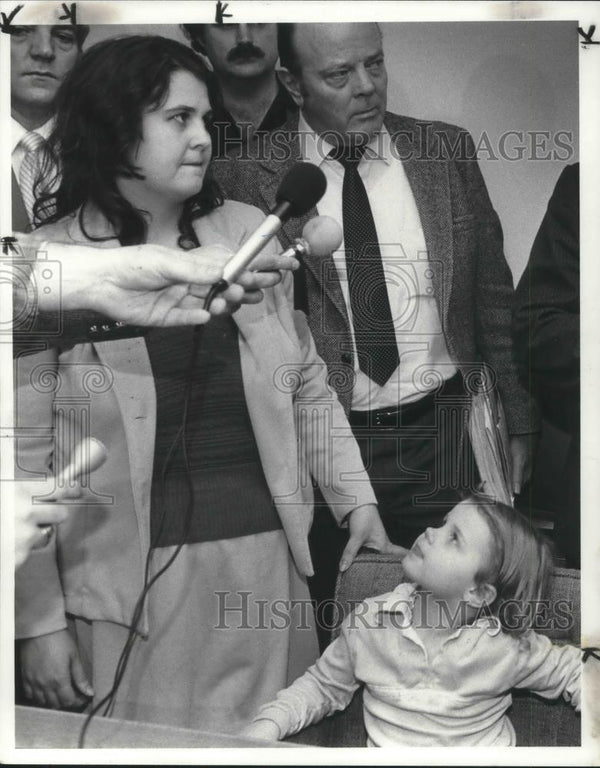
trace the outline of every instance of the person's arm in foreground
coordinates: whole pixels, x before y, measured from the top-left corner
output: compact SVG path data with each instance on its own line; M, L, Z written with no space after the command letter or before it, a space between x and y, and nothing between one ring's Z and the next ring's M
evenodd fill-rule
M272 740L279 740L293 734L335 712L346 708L360 684L354 675L354 664L347 630L344 626L339 637L331 643L313 666L290 686L278 693L276 699L264 705L258 712L253 722L245 729L244 734L250 737Z
M582 669L581 650L573 645L554 645L548 637L532 631L527 635L528 653L521 654L515 670L516 679L514 683L515 687L527 689L547 699L553 699L561 696L579 712L581 705L581 679Z
M90 340L89 328L94 325L101 327L107 316L125 325L162 327L205 324L211 315L235 311L241 303L256 303L262 300L262 290L273 286L281 280L280 270L296 269L298 264L297 260L277 253L258 258L252 266L254 271L245 271L235 284L214 299L209 312L204 309L204 302L212 285L220 279L223 268L233 254L226 248L216 245L185 251L147 244L114 248L100 248L77 244L39 243L28 245L27 236L20 236L19 242L31 271L31 281L15 280L14 301L14 317L18 317L22 308L34 299L33 311L38 311L39 315L27 330L32 335L44 335L45 328L55 331L61 320L68 338L75 334L73 343ZM54 280L54 286L47 278L49 267L52 271L60 263L60 281ZM23 329L23 324L15 321L15 332ZM125 335L140 335L132 329L130 333Z

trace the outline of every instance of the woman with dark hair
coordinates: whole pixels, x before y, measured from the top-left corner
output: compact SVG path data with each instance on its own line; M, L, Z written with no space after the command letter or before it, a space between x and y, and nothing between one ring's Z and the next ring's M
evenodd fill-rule
M388 547L359 453L337 399L332 395L303 317L289 309L290 273L280 285L266 291L263 303L245 306L233 317L216 317L206 326L201 345L192 328L154 329L143 338L50 349L18 360L17 420L20 428L36 427L18 446L19 469L26 472L58 471L67 463L71 444L89 432L107 444L109 460L88 481L83 498L48 546L34 554L17 573L17 631L25 690L36 702L54 707L82 706L93 695L98 702L119 682L111 711L117 716L223 731L237 731L261 704L305 670L318 654L305 578L312 570L306 539L312 516L312 474L340 523L349 517L349 560L361 543ZM35 235L42 241L94 243L99 247L150 242L184 249L220 245L235 251L263 219L255 208L222 200L210 177L209 105L203 64L189 48L158 37L131 37L100 42L85 53L60 92L56 128L50 144L59 168L58 188L38 204L51 218Z
M92 241L98 239L85 230L84 213L87 206L93 205L103 212L123 246L147 240L147 216L129 200L124 186L145 179L140 172L140 159L132 156L131 148L142 140L143 121L139 119L148 108L162 105L170 90L172 74L177 73L178 94L196 90L197 82L206 83L207 71L201 59L186 47L168 38L137 37L109 39L93 46L71 72L66 85L58 93L55 129L49 139L46 157L46 169L59 168L60 186L55 191L41 195L36 204L37 220L48 224L76 211L85 236ZM206 172L211 150L205 135L198 142L200 152L197 162L186 165L191 173L180 172L178 182L182 192L189 192L181 207L178 244L185 248L196 241L190 222L224 204L218 189ZM164 135L156 137L156 144L147 142L154 152L159 147L166 153L173 138L165 128ZM189 116L183 111L169 116L182 127ZM210 117L210 106L205 98L202 103L206 116ZM46 182L42 188L57 186ZM158 119L158 112L149 110ZM198 177L203 183L198 189ZM155 155L151 161L162 159Z

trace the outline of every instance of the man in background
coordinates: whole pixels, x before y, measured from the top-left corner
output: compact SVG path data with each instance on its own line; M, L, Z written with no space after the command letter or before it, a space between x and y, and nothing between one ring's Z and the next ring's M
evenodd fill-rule
M214 73L209 95L213 109L213 124L211 132L213 143L213 159L228 156L239 157L251 144L257 132L267 132L282 125L296 110L295 102L277 79L275 68L278 59L277 38L277 24L183 24L182 28L193 49L207 58Z
M11 26L11 81L12 187L13 229L17 231L28 231L33 223L35 196L34 189L44 145L52 130L57 92L65 77L75 64L89 31L88 25L47 25Z
M465 130L441 122L423 121L386 112L387 80L381 31L377 24L279 24L280 76L301 112L274 132L255 162L217 164L217 179L227 196L270 210L283 175L300 159L323 169L328 183L324 197L306 217L290 220L279 235L285 247L301 234L305 220L318 213L331 216L343 224L344 244L328 259L305 257L295 288L295 304L306 311L318 351L328 366L330 381L346 409L374 489L387 533L394 542L408 547L428 525L439 525L447 512L476 481L471 458L461 450L468 441L464 422L473 385L484 363L493 376L506 412L512 458L512 490L518 494L526 474L527 434L536 429L530 422L527 392L519 381L513 359L510 330L513 290L511 273L504 257L501 227L477 163L473 141ZM315 572L325 578L340 549L339 533L327 528L324 516L317 513L311 536ZM320 596L330 597L334 584L327 585Z
M543 419L559 431L547 438L548 449L556 456L564 455L564 464L544 484L554 489L553 498L557 515L555 540L560 551L565 555L568 568L580 568L581 503L580 468L580 308L579 163L564 168L556 184L533 245L528 263L516 289L513 322L513 333L516 356L524 382L537 398ZM547 431L544 424L542 441Z

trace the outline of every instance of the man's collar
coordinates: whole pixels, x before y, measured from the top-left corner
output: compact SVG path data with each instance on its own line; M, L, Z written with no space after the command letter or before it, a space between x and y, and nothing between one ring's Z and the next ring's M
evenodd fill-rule
M318 167L328 156L331 151L335 149L334 145L315 132L308 123L302 111L299 112L298 131L303 158ZM382 125L381 129L366 146L364 157L368 159L380 159L389 165L392 157L392 141L386 126Z
M19 143L26 134L30 132L19 123L18 121L11 117L11 154L16 149ZM54 126L54 115L45 123L33 131L43 137L41 138L48 139Z
M279 127L288 119L288 115L294 113L297 108L290 94L277 77L277 90L274 98L270 105L260 126L255 129L269 131ZM225 105L217 78L212 73L207 83L209 98L213 111L213 121L224 122L235 125L235 121Z

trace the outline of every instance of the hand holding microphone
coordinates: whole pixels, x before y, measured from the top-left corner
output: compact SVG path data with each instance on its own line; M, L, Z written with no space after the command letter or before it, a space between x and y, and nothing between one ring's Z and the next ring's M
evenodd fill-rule
M343 238L342 228L335 219L327 216L316 216L308 221L303 228L301 237L295 239L294 244L279 254L258 254L249 265L250 275L256 275L258 271L262 274L270 273L277 274L282 270L290 270L295 271L300 265L299 259L309 256L325 257L339 248ZM244 280L242 275L237 281Z
M288 218L300 216L309 211L322 197L326 188L326 179L321 170L309 163L296 163L286 175L282 181L276 195L276 205L225 266L222 279L215 284L207 300L208 305L216 293L224 291L233 283L238 281L243 284L242 274L265 246L276 234ZM283 256L286 261L290 256Z

